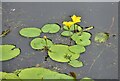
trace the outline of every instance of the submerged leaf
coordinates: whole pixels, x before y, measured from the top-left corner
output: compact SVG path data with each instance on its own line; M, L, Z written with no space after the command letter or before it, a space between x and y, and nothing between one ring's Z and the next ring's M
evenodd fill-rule
M83 65L84 64L80 61L76 60L71 60L68 64L74 67L82 67Z
M56 24L46 24L42 27L42 31L45 33L56 33L60 30L60 26Z
M20 49L19 48L15 48L15 46L13 45L0 45L0 61L4 61L9 60L16 57L20 54Z
M79 58L80 54L76 53L74 53L70 51L69 50L67 45L63 45L57 44L59 45L55 45L51 46L50 51L49 50L48 54L50 57L52 59L59 62L67 62L71 60L74 60Z
M42 31L38 28L30 27L32 28L25 28L21 29L19 33L21 33L19 34L25 37L35 37L40 36L41 32Z
M51 48L49 47L53 45L52 41L51 41L48 39L45 40L44 38L36 38L32 40L30 44L33 49L44 49L46 47Z
M100 32L102 33L97 33L94 40L95 40L95 42L103 43L107 41L109 38L109 34L108 33L104 33Z
M55 80L60 79L71 79L71 81L74 81L74 78L70 76L63 74L61 74L57 72L52 71L48 69L42 68L38 68L32 67L34 68L29 68L22 70L19 74L20 79L44 79L42 80L47 79L57 79Z
M60 34L63 36L71 36L73 33L69 31L64 31Z

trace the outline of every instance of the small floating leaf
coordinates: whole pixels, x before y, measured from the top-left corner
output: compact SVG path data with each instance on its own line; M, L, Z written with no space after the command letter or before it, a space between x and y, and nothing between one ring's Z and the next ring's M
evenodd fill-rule
M56 24L47 24L42 27L42 31L45 33L56 33L60 30L60 26Z
M53 45L52 41L51 41L48 39L45 40L44 38L36 38L32 40L30 44L33 49L44 49L45 46L49 48L49 47Z
M73 33L69 31L64 31L60 34L63 36L71 36Z
M68 64L74 67L82 67L83 65L84 64L80 61L76 60L71 60Z
M79 58L80 54L76 53L70 52L67 45L63 45L57 44L59 45L55 45L51 46L50 51L49 50L48 54L50 57L52 59L59 62L68 62L70 60L74 60ZM61 50L62 50L62 51L61 52Z
M74 81L74 78L70 76L63 74L61 74L57 72L52 71L48 69L42 68L38 68L32 67L34 68L27 68L21 71L19 74L20 79L39 79L37 80L41 79L45 80L44 79L71 79L71 81ZM58 81L59 81L60 80L58 80Z
M25 28L21 29L19 33L21 33L19 34L25 37L35 37L40 36L41 30L39 28L35 28L31 27L32 28Z
M81 81L95 81L91 79L92 78L85 77L80 80Z
M15 46L13 45L0 45L0 50L1 48L0 53L0 61L4 61L9 60L16 57L20 54L20 49L19 48L15 48Z
M102 33L97 33L95 36L95 40L94 38L95 42L103 43L106 42L109 38L109 34L107 33L100 32Z
M82 29L79 25L75 24L76 25L72 25L70 28L70 31L79 30L77 31L82 31ZM63 26L64 30L69 30L67 26Z
M73 31L75 30L82 31L82 29L79 25L75 24L71 26L70 30Z
M85 47L80 45L72 45L74 46L70 46L69 49L71 52L77 53L81 53L85 52Z

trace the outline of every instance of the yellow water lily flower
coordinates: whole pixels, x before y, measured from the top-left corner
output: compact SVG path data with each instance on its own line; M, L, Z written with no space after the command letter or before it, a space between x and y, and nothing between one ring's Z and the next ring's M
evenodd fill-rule
M79 16L74 15L71 17L73 22L76 23L81 22L81 17Z
M62 23L69 28L75 23L71 21L69 21L67 22L66 20L65 22Z

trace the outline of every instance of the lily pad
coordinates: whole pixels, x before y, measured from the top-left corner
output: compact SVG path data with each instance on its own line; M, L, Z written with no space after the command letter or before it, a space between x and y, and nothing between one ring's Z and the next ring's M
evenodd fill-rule
M71 60L68 64L74 67L82 67L83 65L84 64L80 61L76 60Z
M13 45L0 45L0 50L1 48L0 53L0 61L4 61L12 59L16 57L20 54L20 49L19 48L15 48L15 46Z
M64 31L60 34L63 36L71 36L73 33L69 31Z
M81 53L85 52L85 47L80 45L72 45L74 46L70 46L69 49L71 52L77 53Z
M8 80L11 79L17 79L17 81L22 81L18 79L21 79L16 75L13 73L0 72L0 79L7 79L5 81L8 79Z
M73 40L77 43L76 44L83 46L87 46L91 44L91 41L89 40L91 36L91 34L87 32L81 32L79 33L75 33L71 36L72 40Z
M60 26L56 24L46 24L42 27L42 31L45 33L56 33L60 30Z
M42 31L38 28L37 28L33 27L35 28L31 27L29 28L25 28L21 29L19 33L21 33L19 34L25 37L35 37L40 36L41 32Z
M102 43L106 42L109 38L109 34L107 33L100 32L102 33L97 33L94 40L96 41L94 42Z
M93 80L92 79L88 77L85 77L80 80L81 81L95 81Z
M59 45L55 45L51 46L50 51L48 51L48 55L49 55L51 59L59 62L67 62L71 60L78 59L80 56L80 54L76 53L74 53L70 51L69 51L68 47L69 48L67 45L63 45L57 44ZM62 51L61 52L61 50L62 50Z
M70 76L63 74L61 74L57 72L52 71L48 69L42 68L38 68L32 67L34 68L28 68L21 71L18 75L20 78L21 79L44 79L42 80L47 79L70 79L74 81L74 78Z
M91 44L91 41L90 40L86 40L80 39L76 41L76 44L83 46L87 46Z
M52 41L51 41L48 39L45 40L44 38L36 38L32 40L30 44L33 49L44 49L45 47L45 46L49 48L53 45Z

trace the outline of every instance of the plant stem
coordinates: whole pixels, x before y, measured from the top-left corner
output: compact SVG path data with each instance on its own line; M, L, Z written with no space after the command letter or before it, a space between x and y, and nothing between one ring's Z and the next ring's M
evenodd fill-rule
M69 30L69 34L70 46L71 44L71 40L70 29Z

